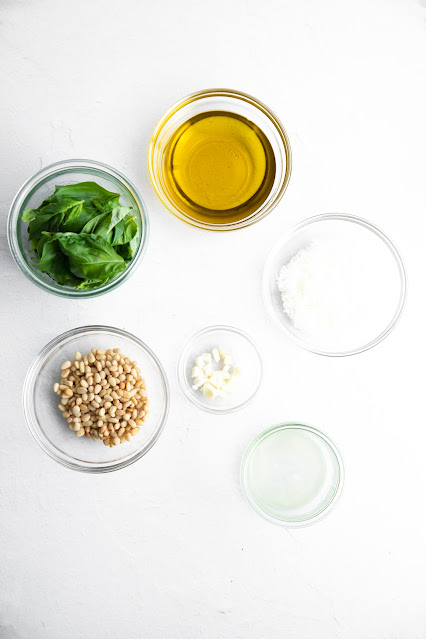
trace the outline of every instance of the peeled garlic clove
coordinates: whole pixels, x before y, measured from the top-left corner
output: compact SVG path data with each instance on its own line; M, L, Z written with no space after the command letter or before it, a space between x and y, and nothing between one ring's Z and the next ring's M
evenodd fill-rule
M202 390L203 394L206 398L212 399L216 397L217 393L216 389L209 383L205 383L203 386Z
M214 371L213 366L210 364L208 364L203 367L203 372L204 376L209 377L212 375L213 375Z
M216 389L220 389L223 384L223 377L220 371L217 371L213 373L213 374L209 379L209 383L215 387Z
M214 348L212 351L212 355L215 362L218 363L220 361L220 357L218 348Z
M203 376L193 378L194 386L199 387L200 387L208 381L208 379Z
M201 377L202 377L203 373L202 369L200 367L196 366L194 366L191 374L192 378Z

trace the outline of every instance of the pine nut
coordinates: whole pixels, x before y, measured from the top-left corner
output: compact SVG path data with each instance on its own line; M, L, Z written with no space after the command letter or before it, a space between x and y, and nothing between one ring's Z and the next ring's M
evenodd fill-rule
M140 370L135 362L121 355L120 349L110 350L92 349L86 356L76 351L74 361L67 360L60 367L61 380L53 385L53 391L61 397L59 407L71 430L75 431L79 437L83 435L96 441L100 440L112 447L129 440L138 432L146 417L148 404L144 381L140 376Z

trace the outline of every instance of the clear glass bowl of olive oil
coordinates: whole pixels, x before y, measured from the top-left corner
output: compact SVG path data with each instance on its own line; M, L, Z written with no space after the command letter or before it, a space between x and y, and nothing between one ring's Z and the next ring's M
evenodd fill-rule
M262 219L273 209L283 196L289 180L291 171L291 152L289 140L283 126L269 108L250 95L227 89L212 89L195 93L179 101L165 113L157 125L151 137L148 161L151 180L160 199L173 214L190 224L209 230L233 230L247 226Z

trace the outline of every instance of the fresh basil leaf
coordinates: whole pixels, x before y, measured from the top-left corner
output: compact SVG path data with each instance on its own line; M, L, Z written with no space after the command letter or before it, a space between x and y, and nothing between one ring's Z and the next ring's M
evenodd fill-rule
M35 265L37 269L48 274L53 279L58 283L62 285L77 285L79 280L70 271L67 257L62 252L58 239L54 238L50 239L47 234L46 240L43 245L40 262Z
M120 195L106 190L95 182L81 182L83 183L55 187L55 192L36 209L28 209L23 212L22 220L29 223L29 238L33 250L40 261L37 267L47 273L60 284L69 284L85 290L99 287L110 281L126 269L136 251L140 241L140 231L132 214L132 207L124 207L119 205Z
M84 234L67 233L63 234L56 234L58 239L63 253L68 257L70 270L76 276L88 280L104 280L118 275L126 269L126 264L123 259L105 239L92 234Z
M114 235L112 241L112 245L120 245L129 243L136 236L138 231L138 226L132 215L126 215L122 221L122 225L118 228L116 227Z
M83 201L82 209L78 218L73 221L69 220L64 227L59 229L61 232L81 232L87 222L100 213L111 212L115 207L119 205L120 194L115 193L108 191L94 182L83 182L76 184L56 186L55 191L44 203L49 204L57 205L69 200L78 201Z
M36 218L37 212L35 209L30 208L25 210L24 211L22 215L22 221L26 222L30 222Z
M120 224L122 220L128 213L128 211L132 209L129 207L115 207L112 212L102 219L99 224L96 228L94 232L97 236L102 237L107 240L110 244L114 244L112 240L114 235L113 230Z
M105 218L109 218L111 214L107 211L108 212L100 213L88 221L81 230L81 233L95 233L97 227Z
M79 290L91 290L96 289L108 283L114 279L114 277L111 277L104 280L83 280L75 287Z
M50 203L43 205L38 209L26 210L31 212L31 214L27 213L27 217L31 216L31 220L29 224L29 236L30 240L38 240L43 231L54 232L62 230L67 230L69 226L73 224L80 216L84 202L83 200L75 201L66 200L56 204Z

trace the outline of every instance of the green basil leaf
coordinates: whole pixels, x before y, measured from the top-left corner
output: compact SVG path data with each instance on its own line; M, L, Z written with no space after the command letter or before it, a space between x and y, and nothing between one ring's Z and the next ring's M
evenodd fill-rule
M107 212L100 213L88 221L81 230L81 233L95 233L97 227L105 218L109 218L111 214L107 210Z
M36 218L37 212L36 210L31 208L31 209L25 209L22 215L22 221L26 222L30 222Z
M79 280L70 271L68 259L62 252L58 239L54 238L52 239L46 234L46 240L42 247L41 258L39 263L35 265L37 269L48 274L53 279L58 283L62 285L70 285L74 286L78 284Z
M62 251L68 258L71 272L76 276L86 280L104 280L118 275L126 269L126 264L123 259L106 240L95 235L91 234L84 234L67 233L55 235L59 241Z
M120 245L129 243L136 236L138 232L138 226L132 215L126 215L122 221L122 225L114 234L112 241L112 245Z

